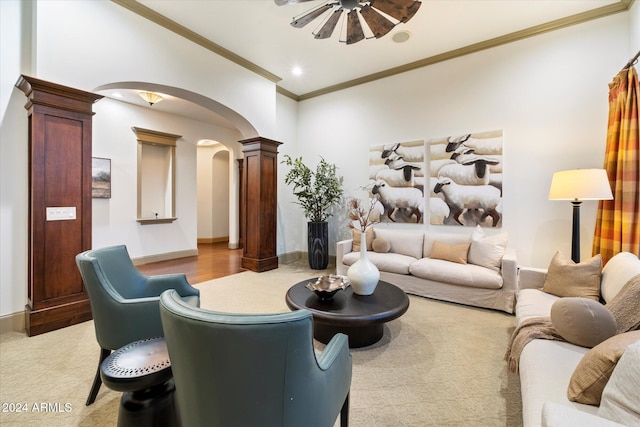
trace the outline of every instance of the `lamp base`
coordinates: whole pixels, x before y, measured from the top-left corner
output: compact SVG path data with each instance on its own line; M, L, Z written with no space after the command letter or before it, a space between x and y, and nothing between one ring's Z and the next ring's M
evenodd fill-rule
M576 263L580 263L580 207L581 201L572 201L573 209L572 237L571 259Z

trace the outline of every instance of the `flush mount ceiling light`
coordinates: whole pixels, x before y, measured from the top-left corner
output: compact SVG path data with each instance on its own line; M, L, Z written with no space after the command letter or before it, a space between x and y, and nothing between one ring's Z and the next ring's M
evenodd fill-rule
M339 21L341 21L341 34L339 41L348 44L356 43L367 38L381 38L398 24L408 22L416 13L422 3L418 0L371 0L367 1L349 0L331 0L293 18L291 25L297 28L302 28L312 21L319 17L323 17L318 26L312 33L316 39L323 39L330 38ZM305 2L311 0L274 0L278 6Z
M138 93L142 98L144 100L149 103L150 107L151 106L163 100L163 97L156 93L143 91Z

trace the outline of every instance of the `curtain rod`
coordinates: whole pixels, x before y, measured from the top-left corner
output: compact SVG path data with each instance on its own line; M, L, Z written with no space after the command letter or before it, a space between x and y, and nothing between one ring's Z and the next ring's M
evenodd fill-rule
M634 57L628 61L626 65L624 66L622 70L627 69L634 65L638 60L638 59L640 56L640 51L638 51Z

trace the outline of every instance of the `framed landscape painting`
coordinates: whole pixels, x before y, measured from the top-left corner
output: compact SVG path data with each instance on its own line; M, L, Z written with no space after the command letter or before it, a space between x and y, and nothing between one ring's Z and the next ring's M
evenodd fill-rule
M111 160L106 158L102 158L92 157L92 198L111 198Z

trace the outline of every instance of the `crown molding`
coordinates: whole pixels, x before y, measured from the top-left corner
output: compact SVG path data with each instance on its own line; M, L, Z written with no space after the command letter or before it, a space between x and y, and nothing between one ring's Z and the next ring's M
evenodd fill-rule
M431 65L528 38L629 10L633 4L635 0L620 0L619 2L535 26L498 37L490 39L399 66L299 95L276 85L276 92L297 101L301 101L324 95ZM282 79L276 75L186 28L134 0L110 0L113 2L221 56L277 84Z
M280 82L282 78L230 51L181 25L135 0L110 0L114 3L127 9L132 12L153 22L168 30L189 40L212 52L229 60L275 83Z
M506 44L589 21L629 10L635 0L620 0L620 2L545 23L498 37L490 39L410 63L368 75L297 96L298 101L305 100L370 82L420 68Z

